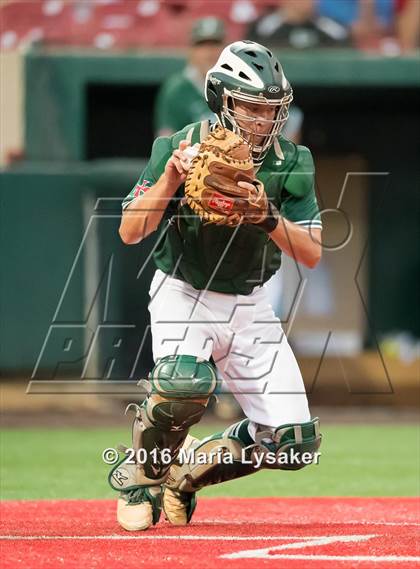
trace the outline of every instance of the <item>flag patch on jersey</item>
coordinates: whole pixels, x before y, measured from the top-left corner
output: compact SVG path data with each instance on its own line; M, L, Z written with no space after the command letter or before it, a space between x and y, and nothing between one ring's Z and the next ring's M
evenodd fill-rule
M147 180L145 180L141 183L143 184L137 183L134 189L134 197L138 197L140 194L144 194L150 187L151 186L151 182Z
M210 201L209 202L209 206L214 209L218 209L220 211L224 213L230 213L232 209L234 204L234 200L227 198L221 194L214 193Z

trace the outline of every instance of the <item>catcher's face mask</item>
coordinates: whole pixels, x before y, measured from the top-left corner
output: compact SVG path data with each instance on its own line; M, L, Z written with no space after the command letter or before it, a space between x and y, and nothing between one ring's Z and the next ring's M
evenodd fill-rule
M231 125L232 130L243 137L251 145L254 164L260 165L289 117L289 107L293 97L291 93L278 100L268 99L262 96L257 97L243 93L226 91L223 97L222 121L227 128Z

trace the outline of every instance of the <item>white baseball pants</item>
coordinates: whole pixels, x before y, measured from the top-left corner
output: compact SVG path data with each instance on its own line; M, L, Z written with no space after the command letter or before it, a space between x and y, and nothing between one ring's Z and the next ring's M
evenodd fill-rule
M149 309L151 316L154 360L170 355L191 355L209 360L212 355L220 375L237 400L246 416L253 422L272 427L290 423L301 423L311 420L303 380L296 360L278 319L270 306L265 287L256 287L250 295L236 295L196 290L189 284L157 270L151 284Z

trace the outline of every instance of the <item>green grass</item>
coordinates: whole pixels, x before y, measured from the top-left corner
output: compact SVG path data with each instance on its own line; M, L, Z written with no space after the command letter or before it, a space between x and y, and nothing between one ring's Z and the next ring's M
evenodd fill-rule
M323 427L324 440L321 448L322 454L319 466L312 465L298 472L267 470L256 474L202 490L201 495L212 496L410 496L419 495L419 432L418 427L385 425L365 426L342 425ZM102 462L101 453L105 448L115 446L120 442L128 443L129 429L82 429L78 430L13 429L1 431L0 478L0 498L5 499L113 498L116 494L108 486L106 480L109 467ZM216 431L217 427L206 426L193 429L192 434L201 437Z

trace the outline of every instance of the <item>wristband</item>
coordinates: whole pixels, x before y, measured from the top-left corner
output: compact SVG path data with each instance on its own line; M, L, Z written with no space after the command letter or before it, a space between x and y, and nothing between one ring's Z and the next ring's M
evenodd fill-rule
M266 233L270 233L274 231L278 225L279 219L280 214L276 207L270 202L268 202L268 210L267 217L261 222L255 225L263 229Z

